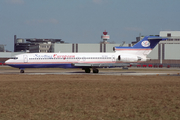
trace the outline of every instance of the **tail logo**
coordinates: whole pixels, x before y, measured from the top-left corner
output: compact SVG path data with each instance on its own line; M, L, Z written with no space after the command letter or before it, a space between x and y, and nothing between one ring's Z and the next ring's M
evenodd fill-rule
M144 47L149 47L150 46L150 42L148 41L144 41L140 44Z

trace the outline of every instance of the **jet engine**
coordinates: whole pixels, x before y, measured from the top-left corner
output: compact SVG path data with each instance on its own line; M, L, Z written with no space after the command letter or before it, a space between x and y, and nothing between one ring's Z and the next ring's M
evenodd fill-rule
M129 55L118 55L118 61L127 62L134 62L141 61L141 57Z

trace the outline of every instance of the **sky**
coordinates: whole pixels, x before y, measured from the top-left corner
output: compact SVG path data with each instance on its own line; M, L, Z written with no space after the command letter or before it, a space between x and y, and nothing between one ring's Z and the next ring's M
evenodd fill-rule
M109 42L122 43L124 40L127 44L135 41L137 36L142 35L158 35L160 31L180 31L180 6L180 0L0 0L0 44L4 44L7 51L8 50L13 51L14 39L14 35L17 35L17 38L46 38L61 39L67 43L99 43L104 30L106 30L110 36Z

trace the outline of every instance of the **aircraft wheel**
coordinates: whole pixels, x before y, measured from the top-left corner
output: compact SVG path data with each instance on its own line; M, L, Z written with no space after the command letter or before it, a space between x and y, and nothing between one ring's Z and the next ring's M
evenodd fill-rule
M86 68L85 71L85 73L90 73L91 72L90 68Z
M20 70L20 73L24 73L24 70Z
M97 69L93 69L93 73L99 73L99 70Z

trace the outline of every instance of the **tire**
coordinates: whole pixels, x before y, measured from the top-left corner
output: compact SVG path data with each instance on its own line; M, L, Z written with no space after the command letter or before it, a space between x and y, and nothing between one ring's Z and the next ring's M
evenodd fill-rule
M91 72L90 68L86 68L85 71L85 73L90 73Z
M24 70L20 70L20 73L24 73Z
M99 73L99 70L97 69L93 69L93 73Z

